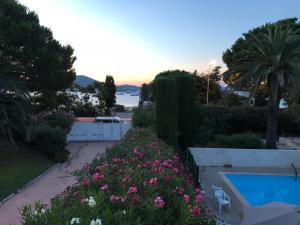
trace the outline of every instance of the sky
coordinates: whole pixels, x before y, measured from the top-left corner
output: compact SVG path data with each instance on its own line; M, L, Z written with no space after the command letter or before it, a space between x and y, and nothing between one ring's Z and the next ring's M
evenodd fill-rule
M74 54L77 58L74 66L78 75L86 75L103 82L106 75L113 75L117 84L140 84L150 82L158 73L166 70L179 69L190 71L206 72L211 64L221 65L225 71L225 66L222 60L222 53L234 43L242 34L255 27L267 23L290 17L300 18L300 0L295 0L18 0L23 4L38 14L42 25L49 27L53 31L54 37L64 45L69 43L74 49Z

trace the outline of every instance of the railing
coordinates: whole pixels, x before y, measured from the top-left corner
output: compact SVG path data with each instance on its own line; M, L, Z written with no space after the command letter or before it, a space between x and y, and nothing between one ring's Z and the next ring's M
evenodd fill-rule
M291 167L294 169L295 175L295 182L297 180L298 176L297 168L295 167L293 163L291 163Z
M199 167L196 163L193 157L193 156L189 150L190 149L187 149L187 153L186 157L188 165L189 166L195 181L195 183L199 185L200 187L201 185L199 181Z

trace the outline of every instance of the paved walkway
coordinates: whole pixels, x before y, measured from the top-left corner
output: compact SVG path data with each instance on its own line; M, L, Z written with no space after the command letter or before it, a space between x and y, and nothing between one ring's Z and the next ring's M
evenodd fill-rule
M68 144L67 148L72 154L70 160L56 167L44 176L40 178L35 182L11 198L2 205L0 207L0 225L21 225L20 221L18 209L26 204L30 204L37 201L40 201L45 204L49 204L51 198L52 198L64 190L68 186L73 184L76 182L75 178L71 173L76 170L82 168L84 164L89 163L95 158L97 154L105 152L106 148L112 146L115 142L74 142Z

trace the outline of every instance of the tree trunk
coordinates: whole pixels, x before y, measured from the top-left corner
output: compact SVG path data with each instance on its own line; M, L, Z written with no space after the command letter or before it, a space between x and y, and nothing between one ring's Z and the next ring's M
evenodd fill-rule
M279 110L279 104L280 98L278 97L275 99L270 98L269 102L270 101L268 109L268 117L267 126L266 141L265 148L270 149L275 149L277 148L277 144L276 144L278 137L277 130L278 132L278 128Z

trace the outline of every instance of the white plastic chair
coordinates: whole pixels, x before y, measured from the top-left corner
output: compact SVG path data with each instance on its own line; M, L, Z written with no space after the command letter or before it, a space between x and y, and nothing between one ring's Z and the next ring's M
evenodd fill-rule
M215 186L216 185L212 185L212 186L214 193L215 200L217 201L220 195L221 196L222 195L224 191L223 192L223 188Z
M223 193L219 196L218 197L218 203L219 213L222 213L222 210L223 206L228 206L229 210L231 210L231 202L229 194L228 196L223 190Z
M226 223L220 220L216 220L217 224L215 225L232 225L227 223Z

